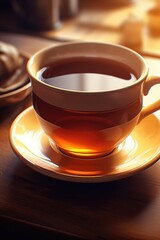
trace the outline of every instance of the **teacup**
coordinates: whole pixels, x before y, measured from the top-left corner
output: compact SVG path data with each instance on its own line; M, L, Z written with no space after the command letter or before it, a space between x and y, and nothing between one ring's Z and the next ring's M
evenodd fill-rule
M149 68L144 58L134 51L128 48L118 45L104 43L86 42L73 42L58 45L43 49L32 56L29 61L27 67L33 90L33 104L35 112L42 128L48 137L51 146L68 155L84 158L95 158L107 155L114 151L130 134L135 127L142 119L160 108L160 99L147 107L143 107L143 96L148 94L149 89L154 85L160 82L159 76L148 77Z

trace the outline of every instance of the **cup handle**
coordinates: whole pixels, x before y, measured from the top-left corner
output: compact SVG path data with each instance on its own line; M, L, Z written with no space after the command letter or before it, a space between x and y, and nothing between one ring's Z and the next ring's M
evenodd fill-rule
M145 117L158 110L160 110L160 100L158 100L154 102L153 103L148 105L148 106L143 107L139 118L138 123L145 118ZM144 96L148 95L148 93L151 87L157 84L160 84L160 76L149 76L145 82L144 81L143 92Z

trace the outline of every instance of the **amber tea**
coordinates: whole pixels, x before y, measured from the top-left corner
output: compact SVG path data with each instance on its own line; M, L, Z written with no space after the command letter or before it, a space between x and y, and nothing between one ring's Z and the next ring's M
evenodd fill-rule
M139 99L130 103L131 104L123 107L110 109L105 111L84 111L73 109L65 109L48 103L42 99L40 95L39 96L34 93L33 98L34 107L39 116L40 121L45 131L55 143L60 150L65 153L82 157L88 157L103 156L113 150L113 146L117 147L117 143L119 143L129 135L131 126L134 126L137 119L137 115L141 109L141 104ZM47 65L40 69L37 73L38 79L49 85L56 87L54 88L62 89L65 91L69 91L90 92L88 93L103 91L110 91L126 87L134 83L137 78L135 72L127 66L119 62L98 58L90 57L92 58L81 57L77 58L70 58L57 61Z

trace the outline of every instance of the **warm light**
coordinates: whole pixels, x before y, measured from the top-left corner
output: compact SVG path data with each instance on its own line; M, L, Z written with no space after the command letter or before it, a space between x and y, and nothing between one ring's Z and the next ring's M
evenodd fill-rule
M50 161L50 159L44 155L42 151L41 152L41 147L39 139L41 139L42 134L44 134L43 130L39 131L40 132L36 132L33 130L29 130L31 131L22 132L22 134L16 134L16 140L19 141L19 142L24 149L22 150L25 152L27 152L27 156L29 154L35 155L35 152L37 157L37 155L41 158L46 161ZM31 140L32 138L32 142Z

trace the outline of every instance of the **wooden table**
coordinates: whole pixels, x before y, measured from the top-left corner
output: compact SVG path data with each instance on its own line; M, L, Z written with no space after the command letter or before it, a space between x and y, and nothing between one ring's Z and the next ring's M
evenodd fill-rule
M36 239L39 237L46 239L88 239L92 240L97 239L133 239L156 240L160 239L160 229L159 225L160 219L160 161L158 161L151 167L133 176L113 182L88 184L66 182L50 178L34 171L22 163L19 157L14 154L9 143L9 133L11 124L17 115L24 109L31 105L31 95L27 99L11 107L7 107L0 109L0 220L0 235L5 234L5 236L19 236L24 239ZM43 47L53 44L60 44L60 42L56 41L39 38L39 37L15 34L10 34L0 33L0 40L15 44L18 48L27 51L32 54ZM154 70L155 62L159 64L159 59L157 57L152 59L148 59ZM151 98L157 94L157 98L160 94L156 91L151 94Z
M14 119L22 110L31 105L31 100L29 96L26 100L11 107L7 107L1 110L0 119L0 178L0 215L3 220L3 229L12 219L13 228L24 229L30 234L31 228L36 237L41 228L41 234L50 235L52 231L54 236L65 236L83 239L160 239L160 230L159 226L160 214L160 163L159 161L147 170L126 179L108 183L90 184L71 183L49 178L38 173L23 164L19 158L13 152L9 143L9 135L10 127ZM55 43L52 41L44 40L16 35L4 34L0 34L0 39L17 44L23 49L24 48L33 54L33 42L38 47Z

